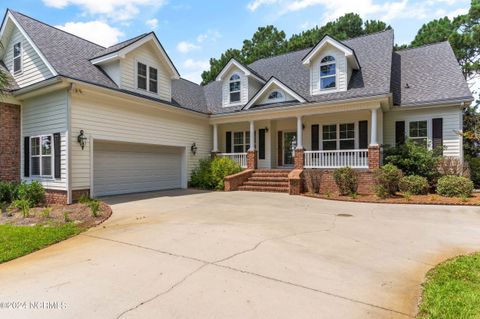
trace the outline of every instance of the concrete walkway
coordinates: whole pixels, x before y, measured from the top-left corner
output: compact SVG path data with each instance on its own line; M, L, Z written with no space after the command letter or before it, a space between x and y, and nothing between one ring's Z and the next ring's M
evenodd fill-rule
M187 191L166 192L108 198L115 214L106 223L81 235L28 256L0 265L0 318L240 318L409 318L415 315L420 286L426 272L438 262L456 255L480 250L480 208L469 207L359 204L320 200L282 194L237 192L227 193L206 193ZM27 302L16 306L24 309L5 310L4 302ZM43 305L60 309L34 309L32 302L50 302Z

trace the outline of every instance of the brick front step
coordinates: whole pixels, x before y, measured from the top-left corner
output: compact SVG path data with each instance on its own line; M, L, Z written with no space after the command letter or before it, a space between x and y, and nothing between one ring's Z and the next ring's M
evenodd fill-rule
M266 192L279 192L288 193L289 189L288 187L281 187L261 186L241 186L240 185L239 190L243 191L247 191Z
M249 181L257 181L274 182L288 182L288 177L257 177L253 177L253 176L249 178Z
M288 178L288 173L278 173L258 172L254 172L252 176L253 177L258 177L262 178L267 177Z
M255 181L249 180L242 185L244 186L253 186L264 187L262 186L271 187L287 187L289 186L288 181L279 182L271 181Z

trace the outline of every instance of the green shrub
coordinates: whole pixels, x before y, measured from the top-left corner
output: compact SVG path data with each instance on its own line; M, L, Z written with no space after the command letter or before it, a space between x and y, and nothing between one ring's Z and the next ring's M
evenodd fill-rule
M239 164L227 157L216 157L211 163L211 171L212 177L214 184L215 189L220 190L224 190L224 178L229 175L235 174L241 172L242 168Z
M305 181L305 185L307 193L319 193L320 187L320 183L322 172L321 170L315 169L305 169L303 172L303 176Z
M29 183L22 182L18 187L17 194L17 198L21 200L28 200L33 208L35 206L44 202L45 198L45 191L42 185L38 181L34 181Z
M385 192L387 196L390 195L394 195L398 191L400 179L402 178L402 171L393 164L386 164L376 171L377 189L377 196L379 192L380 193Z
M441 158L438 152L433 150L429 150L424 146L420 145L408 139L404 144L396 147L386 148L385 153L384 162L387 164L392 164L399 168L406 175L418 175L426 178L431 186L435 185L439 175L438 168L438 164Z
M50 207L47 207L43 209L40 213L40 217L44 219L46 219L50 218L50 214L52 210Z
M65 213L64 211L64 221L65 223L69 223L73 221L72 220L70 217L70 212L66 211Z
M12 203L16 198L17 200L17 193L19 184L15 182L0 182L0 203L6 203L7 205Z
M12 206L21 210L23 217L24 218L25 218L29 217L29 213L31 206L32 208L32 203L27 199L17 199L12 202Z
M212 160L208 159L203 159L199 161L199 165L193 170L191 175L190 186L202 189L214 189L215 187L212 176L211 165Z
M429 189L429 187L428 180L424 177L419 176L415 175L411 175L409 176L405 176L401 178L399 184L399 188L402 193L413 195L418 195L427 194Z
M384 185L378 184L375 187L375 192L376 196L382 199L386 199L389 195L388 191L387 190Z
M438 180L437 189L437 193L440 195L450 197L470 197L474 187L472 181L465 177L457 176L443 176Z
M470 168L470 173L473 184L474 182L474 187L479 188L480 188L480 157L470 157L466 159L468 163Z
M100 209L100 203L99 201L95 199L91 199L88 203L87 205L90 209L93 217L98 217L99 214L98 213Z
M339 168L335 170L333 175L336 184L338 188L341 195L351 195L357 193L358 185L358 175L356 171L349 167L342 167L344 168Z
M84 194L79 198L78 202L82 204L87 204L90 202L91 198L88 196Z

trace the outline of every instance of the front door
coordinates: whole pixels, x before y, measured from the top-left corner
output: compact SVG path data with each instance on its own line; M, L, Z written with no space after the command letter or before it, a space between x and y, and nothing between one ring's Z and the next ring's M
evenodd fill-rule
M283 141L283 165L287 166L288 165L294 165L294 155L295 149L297 145L297 141L296 132L284 132Z

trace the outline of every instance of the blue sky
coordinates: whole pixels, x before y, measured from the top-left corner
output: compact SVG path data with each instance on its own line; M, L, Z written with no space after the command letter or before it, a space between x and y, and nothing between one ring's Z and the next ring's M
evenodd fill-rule
M378 0L263 0L228 1L222 0L201 1L187 0L182 1L168 0L41 0L35 1L17 0L13 2L2 1L0 8L5 11L8 7L103 45L107 46L145 32L154 30L182 76L195 82L201 82L200 73L207 68L209 57L217 57L225 50L231 47L240 48L244 38L250 38L258 27L271 24L286 32L287 36L334 19L348 12L356 12L366 19L383 19L395 29L396 42L400 44L410 42L422 24L436 18L466 13L470 5L470 0L427 0L423 1L403 0L382 1Z

